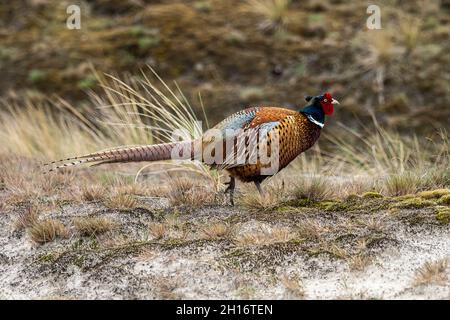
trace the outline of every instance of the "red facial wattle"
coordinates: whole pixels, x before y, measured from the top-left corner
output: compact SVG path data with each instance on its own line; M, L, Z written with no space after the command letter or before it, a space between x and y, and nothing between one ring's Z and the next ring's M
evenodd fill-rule
M333 114L334 110L334 108L333 104L330 103L332 102L324 102L326 103L321 103L324 113L329 116Z
M320 103L325 114L329 116L333 114L334 110L334 107L332 103L333 98L332 97L330 93L325 93L324 96L320 102Z

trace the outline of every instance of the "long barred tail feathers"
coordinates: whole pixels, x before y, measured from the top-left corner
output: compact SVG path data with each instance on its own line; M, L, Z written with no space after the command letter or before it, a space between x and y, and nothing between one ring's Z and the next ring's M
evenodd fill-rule
M108 163L120 163L146 161L155 161L168 160L172 159L172 153L174 148L177 148L177 159L193 159L193 154L192 141L186 141L184 142L167 143L161 144L118 148L102 151L80 156L54 161L45 165L47 167L52 167L47 171L49 172L64 168L90 163L94 165L98 165ZM191 147L191 154L183 154L186 147Z

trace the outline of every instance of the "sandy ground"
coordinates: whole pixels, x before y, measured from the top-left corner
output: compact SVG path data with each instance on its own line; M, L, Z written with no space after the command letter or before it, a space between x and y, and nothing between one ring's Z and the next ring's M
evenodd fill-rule
M164 199L148 199L146 209L138 209L131 212L110 211L97 202L84 205L66 205L44 215L67 222L77 216L97 214L110 217L121 223L120 235L106 234L99 237L80 237L73 233L68 239L61 239L39 246L32 243L24 231L14 231L13 226L16 216L14 212L0 215L0 299L39 299L43 298L74 299L232 299L240 298L266 299L450 299L450 271L447 267L444 281L416 285L415 280L418 271L425 263L446 259L450 262L450 229L448 225L407 223L401 219L390 219L385 227L385 237L370 246L371 263L358 272L350 267L348 261L326 253L310 254L311 250L292 242L242 247L229 240L213 241L200 240L190 235L184 237L182 241L175 239L156 241L149 238L146 232L149 221L155 220L167 204ZM195 231L199 224L210 221L238 221L237 234L282 225L286 227L300 224L312 214L318 215L323 223L337 224L346 212L332 213L303 211L299 214L250 214L236 207L217 206L195 210L190 213L182 214L179 219ZM403 216L425 213L412 210L403 212ZM323 242L333 242L332 238L323 238ZM359 213L366 216L374 213ZM307 248L315 248L313 243Z

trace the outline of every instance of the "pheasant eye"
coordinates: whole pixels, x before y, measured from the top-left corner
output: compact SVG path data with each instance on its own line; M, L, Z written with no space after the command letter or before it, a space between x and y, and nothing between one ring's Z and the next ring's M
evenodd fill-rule
M325 98L324 101L325 102L329 101Z

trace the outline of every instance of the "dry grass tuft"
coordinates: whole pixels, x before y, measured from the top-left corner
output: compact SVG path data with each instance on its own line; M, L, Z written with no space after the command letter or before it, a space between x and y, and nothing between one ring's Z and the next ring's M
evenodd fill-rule
M404 46L406 50L405 54L409 54L417 47L420 37L422 24L422 20L409 16L405 16L400 19L400 30Z
M183 298L181 294L176 292L176 291L180 286L178 279L174 278L161 277L161 278L157 280L155 289L159 297L159 299L166 300L179 300Z
M349 266L350 270L355 271L363 271L371 264L372 260L369 256L362 254L356 254L358 255L351 256L347 259Z
M346 199L360 195L364 196L364 194L368 195L378 193L380 193L381 189L380 185L375 177L366 174L360 176L354 177L346 181L342 181L338 183L335 183L333 190L333 195L341 199Z
M14 223L14 230L22 230L32 226L34 224L38 221L39 211L37 207L33 205L28 208L23 212L20 212L18 217Z
M175 178L170 181L170 186L169 197L170 201L173 206L188 206L193 208L197 208L206 205L210 205L215 203L216 197L216 193L212 191L203 185L199 185L197 181L192 180L194 179L182 178Z
M330 231L328 227L323 226L320 222L316 220L308 219L309 220L302 221L301 225L298 226L298 231L297 231L300 238L303 238L309 240L318 240L322 239L324 235L328 233Z
M239 204L249 211L252 212L270 212L276 209L282 205L287 199L284 185L276 183L276 184L263 185L263 196L260 195L259 192L251 191L244 192L243 196L238 199Z
M169 230L167 225L163 223L150 223L148 229L149 233L155 240L159 240L163 238L167 234Z
M81 235L88 236L97 235L111 231L116 228L117 224L109 218L101 217L81 217L73 219L73 223L75 227Z
M181 228L183 227L185 223L180 217L178 211L176 211L170 214L165 217L164 222L171 228L177 228L175 229Z
M169 241L184 241L189 237L193 235L193 233L186 222L181 219L180 218L177 213L173 213L166 216L162 222L151 222L148 227L149 235L153 237L153 239L157 240L165 238Z
M411 172L406 172L401 174L394 174L387 177L384 182L384 185L387 193L392 196L399 196L408 194L412 194L418 191L418 186L419 188L421 182L421 178L417 175Z
M334 243L322 242L324 243L320 243L318 247L308 250L313 254L317 254L326 253L332 256L333 257L341 259L346 259L350 256L347 250L341 247Z
M277 209L284 202L278 194L270 193L266 193L263 197L258 193L252 192L254 193L248 193L244 195L239 200L239 204L243 207L250 212L270 212Z
M144 248L141 253L137 256L137 260L142 261L150 261L157 257L159 253L160 252L156 250L151 248Z
M102 186L96 185L90 186L92 185L86 185L82 187L81 194L81 199L85 201L101 201L105 199L107 190Z
M314 176L310 178L306 178L299 183L296 184L292 191L293 198L297 200L302 199L306 199L314 201L320 201L325 199L328 197L332 196L333 185L325 179L317 176Z
M348 255L349 255L347 250L335 244L330 244L325 246L325 251L338 258L339 258L343 259L348 257Z
M131 183L124 181L119 181L119 182L112 187L112 188L116 194L129 195L148 196L150 193L150 188L142 184L138 183Z
M395 55L395 45L392 32L388 30L381 30L380 32L372 33L367 34L368 39L367 40L372 55L371 59L373 60L370 62L378 66L380 65L384 65L388 63L392 60Z
M448 258L432 262L426 262L416 273L414 281L414 285L432 284L443 285L450 285L450 277L449 262Z
M372 216L368 218L364 219L357 220L358 223L368 228L370 231L375 232L383 232L386 228L386 220L385 216L377 215L376 217Z
M68 231L64 225L58 220L50 219L42 221L33 223L28 229L28 234L31 240L36 243L42 244L53 241L58 237L62 237L63 238L68 236Z
M247 0L248 7L251 11L256 13L265 18L262 24L262 28L267 29L271 29L282 26L288 23L288 17L289 7L291 0Z
M105 203L105 204L108 208L123 211L127 211L135 209L138 205L138 202L134 196L126 194L116 194L118 195L111 196Z
M170 199L173 205L181 205L191 203L195 203L195 193L194 189L195 185L193 181L187 178L175 178L170 181L170 194L169 192Z
M231 234L232 230L231 226L227 223L219 222L214 222L216 223L208 224L201 229L203 239L213 240L217 239L226 238Z
M246 232L247 233L240 234L234 239L237 244L243 246L261 246L287 242L294 238L294 233L290 229L283 227L270 227L261 227L259 230Z
M281 282L285 288L286 290L286 298L295 299L302 299L305 297L305 293L302 282L300 278L296 276L289 276L285 275L281 277Z
M164 185L160 184L162 185L155 185L148 188L148 196L151 197L168 197L168 196L170 192L170 188L169 186L165 184Z
M416 193L421 190L440 188L436 190L425 191L418 193L422 198L427 199L437 198L448 193L448 189L442 187L448 187L450 179L449 171L446 169L446 165L438 165L434 168L425 168L419 171L415 170L406 171L399 174L392 174L386 177L383 181L383 188L386 193L391 196L398 196Z

